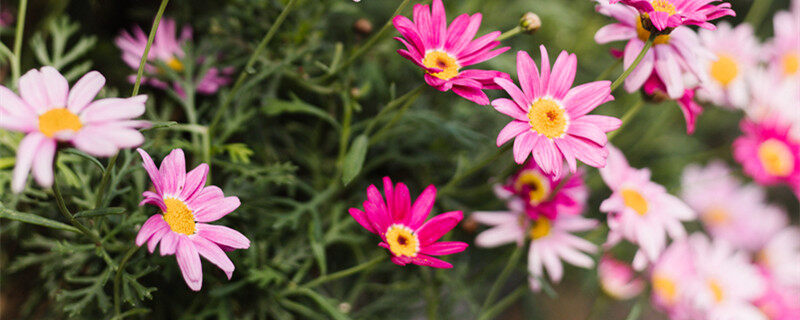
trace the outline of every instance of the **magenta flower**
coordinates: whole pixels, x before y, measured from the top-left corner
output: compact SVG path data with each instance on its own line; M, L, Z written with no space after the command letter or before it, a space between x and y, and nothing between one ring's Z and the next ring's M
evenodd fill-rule
M745 135L736 139L733 144L733 150L734 158L743 165L744 172L751 176L758 183L764 185L772 185L780 183L784 183L792 187L796 194L800 197L800 142L789 134L790 126L783 124L777 117L770 117L758 122L743 120L740 127Z
M640 294L644 289L645 285L644 280L637 276L631 266L608 255L604 255L600 260L598 266L598 276L602 290L607 294L617 300L628 300Z
M161 212L150 217L142 226L136 238L136 245L141 246L147 241L148 249L152 254L160 241L161 256L175 254L185 282L194 291L200 291L203 277L200 255L221 269L230 280L235 267L225 253L234 249L247 249L251 243L246 237L237 231L224 226L207 224L223 217L239 207L241 201L235 196L225 197L221 189L215 186L205 187L209 166L204 163L187 173L183 151L179 149L173 150L162 162L161 167L157 168L150 156L142 149L137 149L142 158L144 167L151 179L155 191L144 191L141 205L149 204L158 206Z
M495 78L495 82L507 92L513 100L503 98L494 100L492 104L496 110L515 119L500 131L497 138L498 147L515 137L513 150L515 161L521 165L531 153L537 165L546 173L560 177L564 159L572 173L577 170L576 159L580 160L593 167L603 167L608 153L606 148L607 138L605 133L617 129L622 124L619 119L607 116L586 114L601 104L614 99L610 94L610 81L597 81L570 88L573 83L577 67L576 55L562 51L556 61L551 72L549 59L545 47L541 46L542 69L541 73L527 52L519 51L517 55L517 71L522 90L509 80L504 78Z
M714 20L726 15L735 16L736 14L731 8L730 3L724 2L720 4L711 4L719 1L715 0L610 0L609 2L613 4L621 1L623 3L637 9L644 19L648 19L654 28L659 31L684 25L696 25L706 29L714 30L715 26L707 21Z
M463 219L462 211L456 211L444 213L425 222L433 206L436 193L436 188L432 185L428 186L412 205L409 190L405 184L399 182L395 187L389 177L384 177L383 182L386 202L375 185L370 185L367 190L367 200L363 203L364 211L350 207L349 212L357 222L367 230L380 236L382 241L379 245L389 250L392 255L391 259L395 264L403 266L409 263L437 268L452 268L452 264L430 256L452 254L464 251L468 245L463 242L436 242L444 235L457 225Z
M402 36L394 38L406 46L406 50L396 51L402 56L410 60L426 71L424 78L428 84L443 92L452 89L456 94L481 105L487 105L490 101L482 89L500 89L492 80L497 77L510 78L506 73L492 70L460 70L464 67L486 61L506 51L509 47L494 49L501 43L495 39L502 33L495 31L473 40L480 26L482 15L478 13L471 16L463 14L454 19L448 28L445 10L441 0L434 0L431 11L428 5L416 4L413 11L413 21L403 16L395 16L392 23Z
M163 79L157 78L165 72L152 62L159 61L177 73L182 73L185 68L182 60L185 55L183 48L187 42L192 40L192 29L188 25L183 27L179 37L176 37L176 21L165 17L160 23L148 55L148 59L151 63L145 64L145 71L153 77L142 77L142 82L160 89L166 89L170 86ZM135 26L130 34L123 30L115 40L116 45L122 50L122 59L134 70L138 70L141 59L147 44L148 37L139 26ZM222 86L227 85L230 81L231 68L220 69L212 66L197 82L197 92L203 94L213 94ZM135 82L136 75L131 75L129 79L131 83ZM173 87L179 88L178 84L174 82Z
M561 176L551 176L546 174L532 161L528 161L524 167L518 172L504 185L499 185L494 188L497 196L508 201L520 201L527 215L532 219L538 219L541 215L552 220L558 215L580 215L585 208L588 197L588 190L583 179L583 174L580 170L575 174L570 175L567 171L563 171ZM562 183L564 179L568 181ZM560 189L556 190L560 184Z
M12 190L17 193L23 191L28 173L32 169L34 177L41 187L50 187L53 182L53 162L58 142L66 142L91 155L108 157L116 153L119 149L135 147L143 143L144 137L136 128L149 126L149 122L132 120L144 113L146 96L142 95L130 98L111 98L92 101L105 84L105 79L98 71L91 71L78 80L70 90L67 80L53 67L44 67L39 70L31 69L19 79L19 96L4 86L0 86L0 128L25 133L25 137L21 142L17 151L17 159L13 175Z

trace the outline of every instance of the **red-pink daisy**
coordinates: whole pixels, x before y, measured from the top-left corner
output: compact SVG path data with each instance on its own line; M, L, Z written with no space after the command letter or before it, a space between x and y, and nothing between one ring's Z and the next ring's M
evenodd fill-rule
M383 177L385 200L375 185L370 185L367 190L367 200L363 203L364 210L350 207L349 212L357 222L367 230L380 236L382 241L379 245L389 250L392 255L391 261L402 266L411 263L418 265L439 268L451 268L452 264L430 256L454 254L465 250L468 245L463 242L436 242L444 235L457 225L463 219L462 211L454 211L441 214L427 221L426 220L433 206L436 193L436 188L432 185L428 186L412 205L408 187L404 183L393 184L389 177Z
M736 139L733 144L733 150L734 158L742 164L744 171L758 183L764 185L770 185L784 183L792 187L796 194L800 194L800 141L798 141L789 134L790 126L782 124L778 118L770 117L758 122L754 122L750 120L743 120L740 127L745 135Z
M601 104L614 99L610 94L610 81L597 81L571 88L577 68L577 59L575 55L562 51L556 60L551 73L549 58L545 47L541 45L541 73L527 52L519 51L517 55L517 70L521 89L508 79L495 78L495 82L507 92L513 100L504 98L493 100L492 104L496 110L513 118L511 122L502 129L497 138L498 147L515 137L513 150L515 161L521 165L531 152L536 163L545 173L560 176L564 159L573 173L577 170L576 158L593 167L604 167L608 151L605 147L607 140L605 133L619 128L621 121L614 117L586 114Z
M474 40L483 16L479 12L473 15L463 14L454 19L448 27L444 6L441 0L433 0L432 9L427 5L418 4L414 6L413 21L403 16L395 16L392 23L402 36L394 38L406 46L406 50L396 51L402 56L410 60L426 71L424 78L428 84L443 92L452 89L456 94L481 105L487 105L490 101L482 89L500 89L492 80L497 77L510 78L506 73L492 70L462 70L462 68L488 60L506 51L509 47L495 49L500 43L497 39L501 33L497 30Z
M588 190L583 179L582 171L570 175L567 171L563 171L561 176L551 176L546 174L532 161L528 161L524 167L512 177L508 181L505 185L498 185L495 189L496 196L509 201L520 201L527 215L532 219L538 219L541 215L552 220L558 215L579 215L584 211L588 195Z
M735 12L731 8L730 3L724 2L720 4L712 4L712 2L719 2L716 0L609 0L610 4L621 2L637 9L642 16L642 18L650 21L655 29L659 31L684 25L696 25L706 29L714 30L716 27L708 21L713 20L727 15L736 16Z

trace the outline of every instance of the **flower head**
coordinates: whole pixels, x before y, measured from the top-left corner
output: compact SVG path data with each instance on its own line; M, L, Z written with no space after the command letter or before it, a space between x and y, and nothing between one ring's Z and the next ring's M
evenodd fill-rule
M746 174L750 175L758 183L764 185L771 185L781 183L788 184L800 197L800 139L789 134L791 127L782 123L782 119L775 117L770 117L758 122L745 119L740 125L744 135L736 139L733 144L733 153L736 160L741 163Z
M508 180L507 184L495 186L495 192L499 197L508 201L520 201L530 219L537 219L540 215L552 220L558 215L580 215L585 208L588 197L588 190L584 184L583 175L580 170L574 174L569 174L565 169L560 177L550 176L544 173L533 161L529 161L523 168Z
M200 256L219 267L230 280L235 267L225 253L234 249L247 249L251 243L246 237L237 231L224 226L208 224L225 216L239 207L240 201L236 196L225 197L221 189L215 186L205 186L209 168L207 164L202 164L187 173L183 151L179 149L173 150L162 162L158 169L150 157L143 149L137 149L143 159L143 165L153 184L154 191L144 191L141 205L149 204L157 206L162 212L152 216L141 226L135 241L139 247L146 243L151 254L159 243L161 256L175 254L184 280L192 290L199 291L202 285L203 276Z
M413 11L413 21L403 16L394 17L392 22L402 37L396 37L406 48L397 51L400 55L413 62L426 72L424 78L428 84L441 91L453 90L456 94L481 105L487 105L490 101L482 89L500 89L492 80L497 77L510 78L506 73L492 70L462 69L468 66L486 61L506 51L509 47L495 49L500 43L497 39L501 32L495 31L474 40L483 16L479 13L473 15L463 14L455 18L448 27L445 10L441 0L434 0L432 6L416 4Z
M432 185L427 187L412 205L408 187L402 183L394 185L389 177L385 177L383 181L384 185L385 200L375 185L370 185L367 190L367 200L363 203L364 210L350 207L349 212L356 221L367 230L380 236L382 241L379 245L389 250L392 255L391 261L397 264L403 266L409 263L437 268L452 268L452 264L430 256L454 254L463 251L467 248L467 243L454 241L450 242L437 241L459 223L463 219L462 211L456 211L444 213L432 218L426 222L434 203L436 188Z
M605 293L614 298L620 300L625 300L630 299L640 294L644 289L645 284L643 280L637 276L631 266L610 256L604 256L600 261L598 267L598 276L601 287Z
M760 51L760 47L751 26L747 24L740 24L734 28L724 21L716 31L700 30L699 35L703 45L715 55L715 59L706 59L701 70L707 73L706 80L701 84L697 94L701 99L709 101L719 106L743 108L749 103L747 78L749 73L754 69L758 63Z
M788 286L796 290L800 291L800 268L796 268L800 263L800 229L796 227L786 227L775 234L771 240L756 254L756 261L759 265L764 267L777 282L783 285Z
M727 15L734 16L737 14L731 9L730 3L724 2L720 4L712 4L712 2L719 2L716 0L610 0L611 3L621 2L638 10L644 23L646 21L651 27L653 31L669 32L669 29L684 25L696 25L709 30L715 30L715 26L710 21Z
M800 1L793 0L791 11L782 11L777 13L773 20L774 37L766 46L765 50L769 60L770 70L773 75L793 82L796 89L800 80L800 40L797 35L800 34Z
M571 88L577 68L577 57L562 50L553 66L552 72L546 48L541 46L541 73L527 52L519 51L517 55L517 71L521 89L508 79L495 78L495 82L509 94L512 99L503 98L494 100L492 104L496 110L513 118L511 122L502 129L497 138L498 147L515 137L513 148L515 162L522 164L531 153L537 165L548 175L559 176L565 159L571 172L575 172L577 167L576 158L593 167L604 167L608 151L604 148L608 140L605 133L616 129L622 124L619 119L607 116L586 114L601 104L611 100L609 81L597 81Z
M800 288L791 286L783 283L772 274L768 268L760 267L760 273L766 286L764 292L754 303L769 319L778 320L785 320L800 319Z
M116 153L119 149L135 147L143 143L144 137L136 128L149 126L149 122L132 120L144 113L146 96L142 95L130 98L111 98L92 101L105 84L105 79L98 71L91 71L78 80L70 90L67 80L54 67L44 67L39 70L31 69L19 79L19 96L4 86L0 86L0 128L26 133L17 150L17 159L13 175L12 190L17 193L23 190L28 174L31 169L38 184L47 188L53 184L53 159L59 142L70 143L80 150L95 156L110 156Z

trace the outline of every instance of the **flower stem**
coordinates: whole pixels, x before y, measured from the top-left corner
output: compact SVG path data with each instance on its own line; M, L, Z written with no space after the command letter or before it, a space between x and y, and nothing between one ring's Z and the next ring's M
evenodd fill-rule
M113 287L114 301L114 307L115 315L119 318L121 310L120 289L124 269L127 263L130 259L136 252L139 248L139 246L133 245L126 253L123 257L118 266L116 275L115 275Z
M54 178L52 189L56 200L59 211L73 226L79 229L82 233L88 237L94 242L97 247L102 247L102 240L95 234L82 224L71 214L66 206L65 201L61 193L60 189L58 185L57 178Z
M283 9L261 41L251 55L244 68L239 74L236 81L230 91L226 96L222 104L217 110L209 126L209 133L213 133L214 128L218 125L230 104L232 99L236 94L248 76L250 74L254 73L253 67L257 61L260 55L285 20L288 15L293 9L298 1L296 0L291 0Z
M155 17L148 39L145 49L141 58L139 67L137 72L137 76L131 96L136 96L138 93L141 84L141 80L144 72L144 68L146 64L150 49L155 37L156 31L169 0L162 0L159 8Z
M624 127L638 112L644 104L644 99L640 99L639 101L624 114L621 119L621 126L615 131L608 134L608 140L611 141Z
M391 101L373 118L367 126L364 134L369 135L383 116L394 109L402 105L402 103L409 99L415 99L424 88L426 84L422 84L418 86L418 87Z
M27 5L27 0L20 0L18 11L17 21L13 51L13 56L11 61L12 77L12 82L13 86L17 86L20 75L20 71L21 65L20 66L22 43L22 39L24 30L26 13Z
M656 36L656 32L652 32L648 38L639 54L633 62L611 85L611 92L613 92L616 88L620 86L629 75L638 65L652 46Z
M110 180L111 173L117 161L119 153L115 153L110 159L103 173L97 193L95 199L94 209L98 208L103 204L104 196L105 198L105 193L108 187Z
M756 31L761 24L765 15L770 7L772 0L757 0L759 1L754 1L747 13L744 22L750 24Z
M507 31L502 33L495 41L502 41L518 34L522 31L522 27L518 25L518 26L515 27Z
M386 259L386 256L382 255L371 260L347 269L326 275L322 276L307 283L302 285L302 287L311 288L322 284L331 281L354 274L361 271L369 269L374 266Z
M494 318L498 314L506 309L513 303L522 296L528 290L525 286L521 286L505 297L496 304L490 309L479 317L478 320L490 319Z
M521 257L523 250L523 246L519 245L518 244L510 256L508 261L498 277L495 281L490 290L488 295L481 308L483 316L480 318L487 318L490 310L489 308L490 304L494 301L502 286L510 275L514 268L518 265L519 259Z

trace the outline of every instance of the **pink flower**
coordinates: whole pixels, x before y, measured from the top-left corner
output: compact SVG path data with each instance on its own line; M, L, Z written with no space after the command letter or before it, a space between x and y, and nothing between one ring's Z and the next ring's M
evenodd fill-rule
M448 28L445 10L441 0L433 0L432 11L428 5L416 4L413 11L413 21L403 16L393 17L393 24L402 36L394 38L404 44L406 48L397 51L400 55L413 62L425 71L425 82L443 92L452 89L456 94L481 105L487 105L490 101L482 89L500 89L492 80L497 77L510 78L506 73L492 70L460 70L464 67L486 61L506 51L509 47L494 49L501 43L495 39L502 33L495 31L473 40L480 26L482 15L478 13L471 16L463 14L454 19Z
M151 179L155 191L145 191L140 206L147 204L158 206L162 213L150 217L141 227L135 240L138 247L147 242L148 249L152 254L160 241L160 255L175 255L185 282L193 291L199 291L202 285L203 276L200 255L221 269L230 280L235 267L225 253L234 249L247 249L251 243L246 237L237 231L225 226L206 224L226 216L240 206L240 201L236 196L225 197L221 189L215 186L205 187L209 166L204 163L186 173L184 153L181 149L174 149L162 162L161 167L157 168L150 156L142 149L137 149L142 158L144 167Z
M637 169L630 167L622 152L612 146L609 146L608 166L600 169L600 173L607 186L613 191L612 195L601 203L600 211L609 213L608 223L610 229L607 246L614 245L623 238L640 246L641 250L635 259L634 264L639 270L643 265L641 260L652 262L656 260L666 246L667 234L674 239L679 239L685 237L685 230L680 221L695 220L695 213L679 199L667 193L664 187L650 181L650 171L646 169Z
M546 175L533 161L530 161L504 185L495 186L495 193L502 199L509 201L520 201L530 219L537 219L540 215L552 220L558 215L580 215L585 208L588 197L588 192L583 179L583 174L580 170L574 174L563 171L560 177Z
M640 294L644 289L645 283L641 278L637 277L630 265L617 260L607 255L602 257L598 266L598 276L601 287L606 294L618 300L628 300Z
M19 96L4 86L0 86L0 128L26 133L17 150L17 159L13 175L12 190L17 193L24 189L28 173L32 168L34 179L43 187L50 187L53 182L53 162L58 142L66 142L91 155L108 157L116 153L119 149L135 147L143 143L144 137L136 128L149 126L149 122L132 120L144 113L146 96L142 95L131 98L112 98L92 101L105 83L105 78L96 71L91 71L78 80L70 90L67 80L53 67L43 67L39 70L31 69L19 79Z
M800 1L793 0L791 11L781 11L776 14L773 21L774 37L766 46L766 52L769 60L770 68L770 72L777 77L783 79L793 82L796 89L800 84L800 37L796 36L800 33Z
M773 279L782 285L790 287L796 290L800 291L800 258L800 228L794 227L785 228L776 233L763 249L756 254L756 260L758 264L766 268Z
M669 314L670 319L690 319L691 306L688 302L688 297L696 272L696 268L693 260L694 256L686 238L672 243L659 257L654 263L650 273L650 279L652 291L651 299L655 307Z
M192 37L192 29L188 25L183 27L179 37L176 37L176 21L169 18L163 18L160 23L148 55L149 63L145 65L145 72L153 77L142 77L142 82L160 89L166 89L170 86L159 76L164 74L164 70L152 63L158 61L178 73L182 73L185 68L183 60L185 53L182 49ZM148 37L139 26L135 26L130 34L123 30L115 40L116 45L122 50L122 59L134 70L138 70L141 59L147 44ZM227 85L230 81L229 77L233 69L228 68L222 69L211 67L197 82L197 92L204 94L213 94L222 86ZM135 83L136 75L131 75L128 80ZM173 87L179 88L178 84L174 82Z
M626 79L624 85L626 91L631 92L639 90L652 75L657 75L665 88L668 96L672 99L678 100L684 95L687 88L684 77L688 75L693 81L704 80L705 73L701 71L701 59L713 59L714 55L702 48L696 33L687 27L677 27L669 34L658 35L655 39L653 46L645 55L639 64ZM597 6L597 10L602 14L615 18L619 22L604 26L595 33L595 41L601 44L616 41L627 40L623 55L623 65L626 69L630 67L645 45L645 41L649 38L650 32L643 27L638 13L631 8L620 4L610 5L606 4Z
M684 117L686 125L686 130L689 135L694 134L697 119L703 111L703 106L698 103L694 100L696 89L685 89L682 96L676 100L677 103ZM658 77L657 73L653 73L648 80L644 83L643 90L646 94L658 100L658 97L667 95L667 88L663 81Z
M762 267L760 270L763 281L766 283L766 289L761 297L758 298L754 303L770 320L791 320L800 319L800 288L795 288L782 284L772 275L768 269Z
M774 118L780 118L782 122L790 126L790 136L800 142L800 113L797 108L797 101L800 101L800 76L795 80L780 78L773 73L763 69L758 69L749 75L749 86L751 94L751 99L744 109L748 118L756 122L761 122L767 119Z
M790 126L781 123L781 119L774 117L769 117L760 122L754 122L746 119L742 121L741 126L744 135L736 139L733 144L733 153L736 160L741 163L746 174L750 175L758 183L764 185L771 185L783 183L792 187L796 194L800 197L800 142L789 134Z
M612 4L620 1L625 4L636 8L642 16L642 20L647 19L656 30L669 32L669 28L675 28L684 25L696 25L709 30L715 30L715 26L708 21L716 19L727 15L734 16L737 14L731 9L730 3L724 2L720 4L710 4L717 1L715 0L609 0Z
M571 172L577 171L576 158L593 167L603 167L608 153L605 147L607 140L605 133L619 128L621 121L614 117L586 114L601 104L611 100L609 81L597 81L571 88L577 68L577 57L564 51L559 54L551 72L549 59L545 47L541 45L541 73L528 54L520 50L517 55L517 71L522 90L506 78L495 78L495 82L507 92L513 100L503 98L494 100L492 104L496 110L513 118L511 122L502 129L497 138L498 147L515 137L513 150L515 161L521 165L531 153L537 165L548 175L559 176L565 159Z
M452 264L430 256L452 254L464 251L468 245L463 242L436 242L444 235L457 225L463 219L462 211L456 211L444 213L425 222L433 206L436 193L436 188L432 185L428 186L412 205L409 190L405 184L399 182L395 187L389 177L384 177L383 182L386 202L375 185L370 185L367 190L367 200L363 203L364 211L354 208L350 208L349 212L357 222L367 230L380 236L383 241L378 245L389 250L392 255L391 259L395 264L403 266L409 263L437 268L452 268Z
M697 94L703 100L709 101L719 106L727 107L744 108L750 103L747 79L749 75L756 67L759 61L760 46L751 26L745 23L732 28L727 22L721 22L717 30L700 30L699 35L703 45L716 56L712 59L704 60L702 70L707 73L706 80L701 84Z

